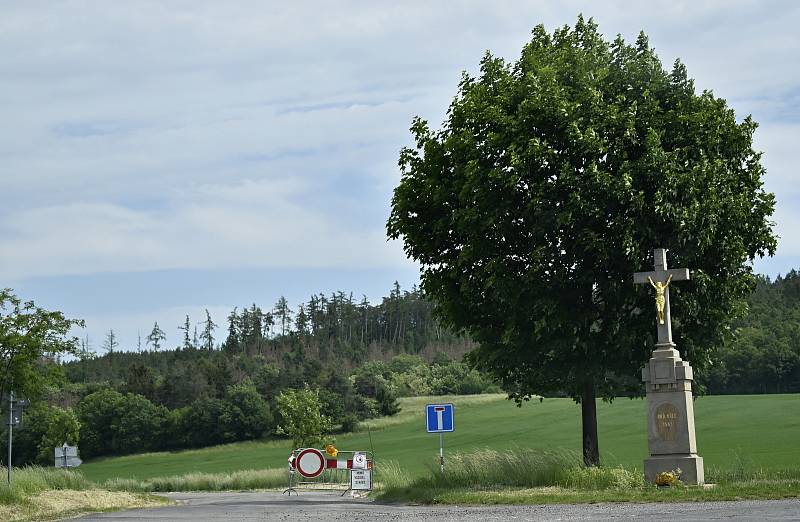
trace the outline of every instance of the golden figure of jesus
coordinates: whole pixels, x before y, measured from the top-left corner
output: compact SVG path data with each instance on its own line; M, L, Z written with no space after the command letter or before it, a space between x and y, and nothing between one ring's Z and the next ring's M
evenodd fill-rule
M672 275L670 275L665 283L659 281L655 282L648 276L649 283L656 289L656 307L658 320L661 325L665 324L665 292L672 279Z

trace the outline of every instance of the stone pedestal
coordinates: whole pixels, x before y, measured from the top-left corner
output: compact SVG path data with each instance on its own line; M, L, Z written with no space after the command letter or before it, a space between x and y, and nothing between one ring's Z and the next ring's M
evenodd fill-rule
M704 483L703 459L697 455L691 385L693 378L692 369L688 362L682 361L672 342L658 344L649 362L642 371L646 389L648 416L648 442L650 457L644 462L645 474L648 481L653 482L658 473L678 469L682 470L681 479L687 485L700 485Z

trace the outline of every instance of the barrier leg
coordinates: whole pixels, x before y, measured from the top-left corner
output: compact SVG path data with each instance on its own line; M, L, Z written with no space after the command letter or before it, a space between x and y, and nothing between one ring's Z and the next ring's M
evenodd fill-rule
M294 483L295 471L290 469L288 473L288 487L283 492L283 494L288 494L290 497L293 491L296 495L300 495L294 487Z

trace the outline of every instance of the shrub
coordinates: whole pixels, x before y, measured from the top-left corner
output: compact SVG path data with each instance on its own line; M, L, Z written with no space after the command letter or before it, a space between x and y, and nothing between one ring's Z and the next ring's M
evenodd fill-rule
M262 437L269 433L274 426L269 404L263 399L252 382L248 380L243 383L231 386L226 390L227 414L224 418L227 423L225 430L225 438L232 441L248 440Z
M332 426L330 419L321 413L321 404L317 390L307 388L299 390L286 390L278 396L277 401L282 420L277 432L292 437L293 448L311 447L321 442L331 430Z
M168 411L165 407L154 404L143 396L129 393L124 395L113 390L105 389L86 396L79 404L77 410L80 426L81 451L83 456L90 457L114 453L119 454L139 452L161 448L164 443L164 429L167 424Z
M28 464L53 465L53 451L56 446L60 446L65 442L75 446L79 440L79 428L80 424L73 410L50 406L42 403L38 403L25 411L22 426L14 431L15 438L14 443L13 463L17 466ZM7 450L4 437L0 443L3 452Z
M188 446L195 447L218 444L225 441L225 417L227 413L227 403L221 399L205 398L194 402L184 410L179 423L182 436Z
M349 414L342 417L341 427L341 431L347 433L356 431L358 427L359 421L358 417L353 414Z

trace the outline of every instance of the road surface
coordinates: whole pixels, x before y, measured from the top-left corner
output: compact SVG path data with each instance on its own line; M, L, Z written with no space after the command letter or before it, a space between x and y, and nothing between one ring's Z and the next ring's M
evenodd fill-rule
M98 521L214 521L237 522L266 521L343 521L352 522L385 520L392 521L468 522L582 520L612 521L645 519L656 520L678 520L682 522L717 520L800 520L800 500L673 503L652 503L648 504L614 503L566 505L447 506L412 506L376 503L365 499L353 499L325 492L303 492L292 497L273 492L228 492L224 493L173 493L165 495L179 503L175 506L90 515L79 519L83 522Z

